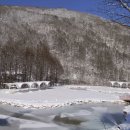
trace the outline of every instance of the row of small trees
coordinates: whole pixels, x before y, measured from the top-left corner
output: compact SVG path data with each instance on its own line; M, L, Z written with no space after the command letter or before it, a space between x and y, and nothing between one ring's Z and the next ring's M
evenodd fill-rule
M48 47L44 44L42 42L36 45L32 45L30 46L26 44L23 44L19 42L12 42L14 43L9 43L0 46L0 81L1 83L8 82L22 81L41 80L52 80L55 82L57 82L59 76L63 71L62 67L58 60L53 56L50 53Z

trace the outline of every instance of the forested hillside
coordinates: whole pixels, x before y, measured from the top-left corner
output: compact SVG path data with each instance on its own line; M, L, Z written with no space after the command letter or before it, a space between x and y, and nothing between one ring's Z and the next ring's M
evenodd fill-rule
M2 82L27 81L34 80L52 80L56 82L61 81L67 83L85 84L98 85L102 85L107 83L107 81L112 80L126 81L130 80L130 28L99 18L99 17L66 10L67 9L46 9L23 7L16 7L0 6L0 75L1 73L0 80ZM16 75L23 75L19 78L16 78Z

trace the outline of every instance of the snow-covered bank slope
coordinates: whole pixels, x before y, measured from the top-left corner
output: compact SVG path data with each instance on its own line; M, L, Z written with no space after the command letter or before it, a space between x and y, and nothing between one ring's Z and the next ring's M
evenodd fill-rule
M23 119L13 117L4 115L0 115L1 122L0 128L0 129L2 128L2 130L5 128L7 128L6 130L14 130L12 129L17 130L26 130L24 129L29 130L35 130L33 129L38 130L52 130L56 129L57 130L62 130L60 129L64 130L68 130L66 128L58 126L58 125L51 123L50 124L42 122L35 121ZM1 127L2 125L4 128Z
M122 89L110 88L94 86L90 87L88 86L84 86L85 89L78 90L76 89L72 89L70 88L74 86L64 86L60 87L55 87L52 89L42 90L30 92L23 93L15 92L17 93L13 93L11 92L15 90L11 90L7 93L8 90L0 90L0 102L3 103L7 103L13 105L24 107L37 108L44 108L51 107L49 108L58 107L69 105L81 103L90 102L104 102L102 101L111 102L121 102L121 99L120 101L119 96L125 92L126 92L127 94L128 90ZM75 86L75 88L79 88L81 86Z
M125 116L126 119L124 123L120 124L120 129L123 130L121 129L126 130L130 130L130 105L129 105L124 108Z

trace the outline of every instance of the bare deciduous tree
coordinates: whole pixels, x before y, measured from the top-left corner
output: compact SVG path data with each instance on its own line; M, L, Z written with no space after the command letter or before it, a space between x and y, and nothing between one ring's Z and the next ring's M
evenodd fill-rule
M105 3L104 9L105 13L107 13L110 18L114 21L120 23L124 25L130 26L130 0L103 0L103 3Z

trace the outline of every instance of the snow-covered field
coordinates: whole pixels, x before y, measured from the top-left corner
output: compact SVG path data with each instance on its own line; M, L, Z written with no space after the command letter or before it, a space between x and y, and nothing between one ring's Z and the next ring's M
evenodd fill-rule
M25 108L41 108L39 109L50 108L59 107L72 105L75 104L80 104L92 102L99 102L99 103L103 102L120 103L124 103L122 102L124 101L120 100L120 96L125 93L130 94L130 90L128 89L115 88L98 86L82 86L70 85L68 86L61 86L55 87L50 89L33 91L25 92L20 92L13 90L0 90L0 102L6 104L14 105L15 106L19 106ZM24 129L24 126L26 129L28 125L29 129L31 125L32 129L35 126L40 129L40 128L43 129L43 125L45 129L53 129L53 128L60 129L59 126L53 124L53 127L49 128L49 126L48 124L31 121L31 122L26 121L18 120L14 118L9 118L5 116L0 115L0 117L4 118L8 118L9 121L7 122L13 121L15 125L15 122L20 122L20 128ZM128 106L123 110L127 112L126 119L127 120L123 122L125 123L120 124L119 126L121 130L130 130L130 107ZM116 130L118 129L116 125L111 129ZM66 116L68 114L65 114L61 116L63 117ZM80 114L84 114L83 110ZM106 109L101 110L104 111L102 110L106 111ZM90 113L88 112L87 114L89 115ZM97 109L96 107L96 111L98 111ZM76 115L76 114L77 113L73 114ZM91 126L91 121L90 124Z
M128 89L112 88L108 87L94 86L75 86L72 85L68 86L63 86L55 87L51 89L42 90L25 92L15 92L15 90L0 90L0 101L1 103L5 103L16 106L20 106L26 108L48 108L59 107L68 105L84 103L91 102L109 102L120 103L122 102L119 97L123 94L125 93L129 93L130 95L130 90Z
M114 88L97 86L73 86L71 85L69 86L55 87L51 89L42 90L26 92L15 92L15 90L0 90L0 102L10 104L15 106L19 106L27 108L46 108L50 107L51 108L55 107L59 107L68 105L84 103L91 102L112 102L119 103L123 102L118 98L123 94L126 93L130 93L127 89Z

